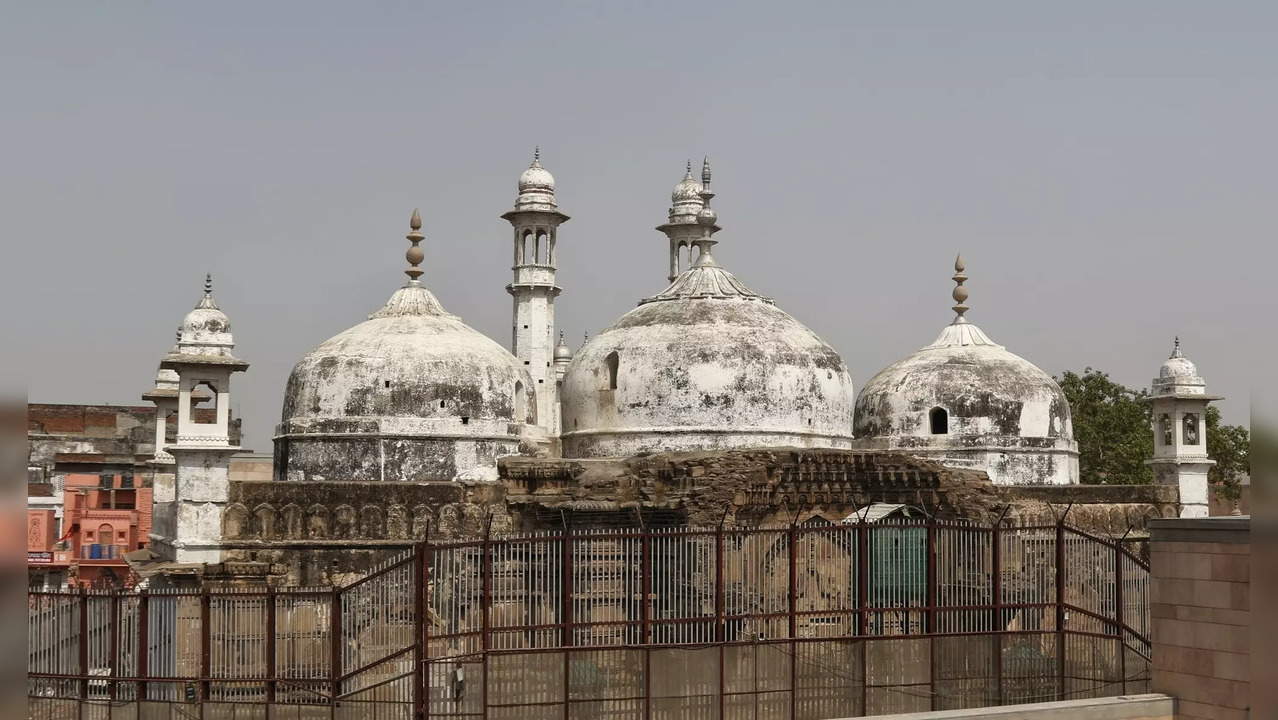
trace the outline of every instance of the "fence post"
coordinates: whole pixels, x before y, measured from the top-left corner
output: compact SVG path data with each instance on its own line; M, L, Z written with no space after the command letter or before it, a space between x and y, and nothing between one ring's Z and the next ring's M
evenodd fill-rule
M1004 633L1006 628L1002 606L1002 578L1003 574L1001 544L1001 524L1002 520L1001 516L991 529L991 566L993 621L990 628L993 633L997 705L1002 706L1004 701L1003 652Z
M277 674L276 649L277 621L277 592L274 586L268 584L266 599L265 637L266 651L266 698L269 714L271 705L275 702L277 686L276 678Z
M716 549L715 586L715 628L714 639L718 646L718 720L723 720L725 705L725 649L724 644L726 640L725 599L725 579L724 575L725 557L725 524L728 510L726 509L716 531L715 540Z
M138 656L137 673L139 678L147 678L149 671L148 663L149 657L149 589L143 589L140 594L138 604L138 641L137 650ZM145 680L139 680L137 687L137 700L147 700L147 684Z
M1123 694L1127 694L1127 680L1125 667L1126 651L1126 639L1127 633L1125 625L1124 590L1123 549L1120 541L1115 543L1114 549L1115 553L1115 619L1117 627L1118 641L1119 668Z
M492 574L491 547L491 526L492 516L490 515L486 524L482 543L481 568L481 673L480 701L481 717L488 718L489 650L492 646L491 637L491 615L492 593L491 578Z
M201 619L200 623L201 643L200 678L200 684L201 714L203 711L203 704L210 700L211 683L209 679L211 675L211 594L209 588L200 588L200 605Z
M1065 624L1065 601L1066 575L1065 530L1063 515L1056 525L1056 606L1058 685L1059 700L1066 700L1065 675L1066 671Z
M116 680L119 674L118 660L120 639L119 635L120 619L120 590L111 590L110 605L109 655L107 664L108 670L108 697L112 700L117 700L118 684Z
M330 689L331 696L330 711L335 715L341 686L340 679L343 670L342 653L343 648L342 637L342 617L341 596L339 588L333 588L330 592L330 651L331 659L330 666L331 670Z
M798 693L797 682L797 666L798 662L797 641L797 546L798 533L796 523L792 520L789 531L789 616L790 674L790 720L796 719Z
M414 643L416 647L414 651L414 690L412 695L414 707L414 718L424 718L428 716L428 689L426 683L426 660L428 649L426 638L428 624L426 616L426 604L425 599L428 588L425 569L426 555L425 546L429 539L425 539L414 545L413 571L414 605ZM427 527L427 538L429 535L429 527Z
M563 605L561 614L563 626L562 631L563 673L563 718L567 720L571 717L570 708L570 648L573 643L573 616L572 612L573 570L573 540L570 526L565 522L562 537L563 575L562 601Z
M937 619L938 590L937 557L937 523L929 517L926 529L926 544L927 548L926 565L926 619L927 635L934 636L929 639L929 672L930 710L937 710L936 681L936 647Z
M80 701L77 705L79 714L83 715L84 702L88 699L89 691L88 678L89 674L88 645L89 640L88 629L88 596L86 587L81 586L79 590L79 633L77 639L79 660L80 686Z
M640 521L640 599L641 641L644 647L644 687L643 696L644 718L651 718L651 611L650 607L651 585L651 560L650 531L642 524L642 514L638 513Z

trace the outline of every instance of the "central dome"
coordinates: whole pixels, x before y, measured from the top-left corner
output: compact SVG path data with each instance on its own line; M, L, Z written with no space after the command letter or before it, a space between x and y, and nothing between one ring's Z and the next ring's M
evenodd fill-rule
M580 348L566 370L562 387L562 445L564 457L621 457L654 451L776 447L850 448L851 442L852 383L846 365L835 351L810 330L765 298L758 296L716 263L710 252L714 215L707 205L698 216L703 229L697 262L677 277L664 292L646 299ZM707 170L701 198L709 199Z
M532 384L526 368L504 348L445 311L430 292L414 278L367 320L325 341L298 362L289 377L276 442L278 476L287 480L447 480L477 472L491 474L498 456L518 452L520 441L535 421ZM414 264L409 276L421 275Z

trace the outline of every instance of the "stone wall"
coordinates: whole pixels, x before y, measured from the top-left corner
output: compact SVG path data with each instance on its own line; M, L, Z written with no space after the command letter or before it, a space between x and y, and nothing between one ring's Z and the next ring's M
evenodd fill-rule
M1224 517L1218 518L1156 520L1150 523L1152 647L1152 689L1178 697L1177 720L1243 720L1249 716L1251 663L1250 517Z

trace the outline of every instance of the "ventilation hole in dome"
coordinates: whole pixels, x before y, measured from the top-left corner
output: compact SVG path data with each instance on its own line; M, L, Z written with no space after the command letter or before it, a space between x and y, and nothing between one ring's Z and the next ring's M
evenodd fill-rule
M461 423L464 425L468 425L470 417L466 416L462 416L461 419Z
M384 381L384 387L388 389L390 388L391 383L389 380L385 380L387 381Z
M441 409L446 407L445 402L446 401L442 400L439 402L439 406Z
M608 389L613 390L617 389L617 380L619 365L619 354L615 351L606 356L606 362L609 380L609 385Z

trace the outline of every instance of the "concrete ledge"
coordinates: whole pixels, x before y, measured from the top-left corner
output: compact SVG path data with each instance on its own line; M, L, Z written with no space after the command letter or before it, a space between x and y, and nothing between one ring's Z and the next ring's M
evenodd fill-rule
M877 720L1174 720L1175 702L1172 697L1160 694L1137 695L972 709L884 715L875 716Z
M1198 542L1232 544L1250 544L1250 516L1222 516L1224 517L1150 519L1147 523L1151 543L1164 542Z

